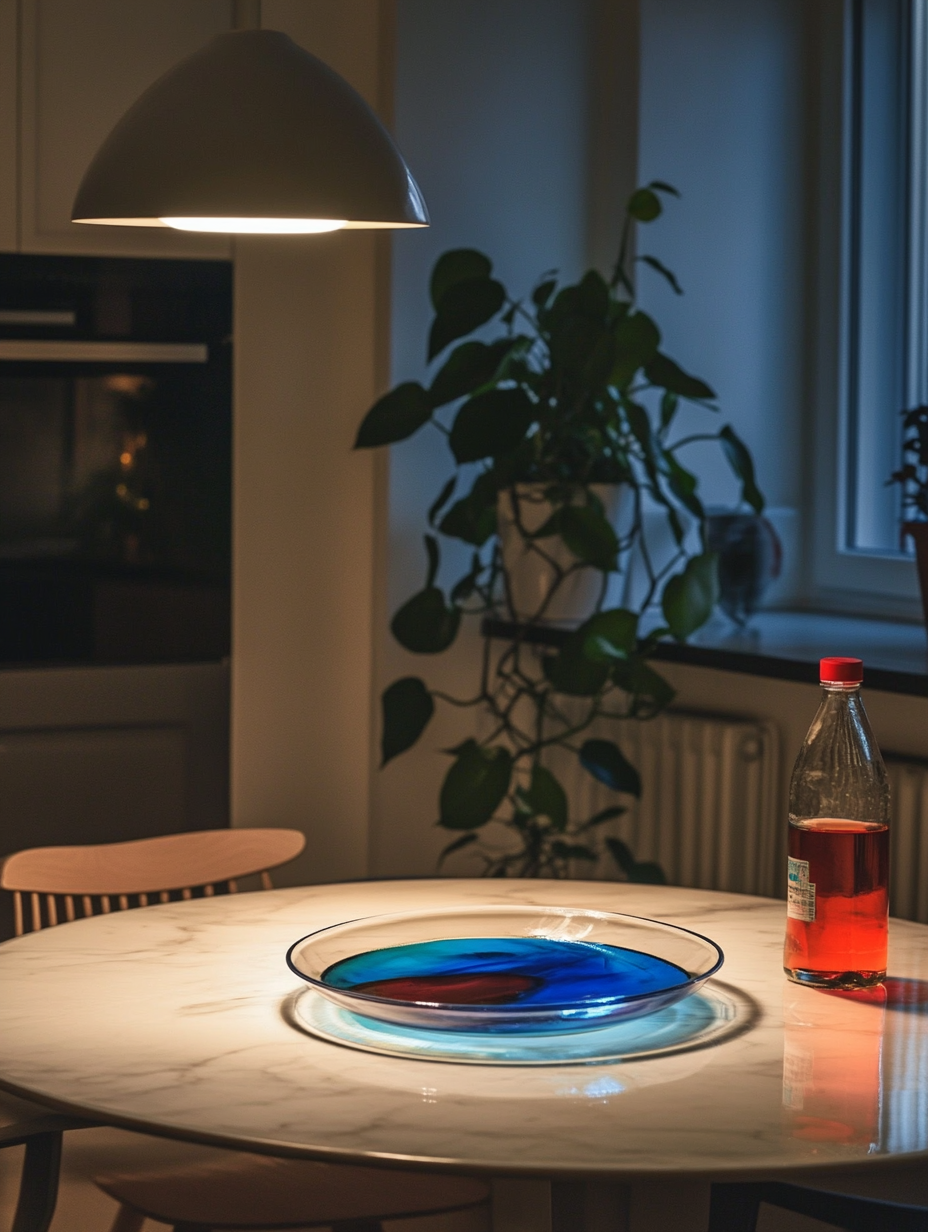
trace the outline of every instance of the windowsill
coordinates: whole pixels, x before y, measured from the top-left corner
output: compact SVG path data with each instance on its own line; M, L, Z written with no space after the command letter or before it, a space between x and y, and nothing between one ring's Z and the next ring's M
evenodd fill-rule
M826 655L847 655L863 658L866 686L888 692L928 697L928 640L924 626L889 620L802 611L766 611L755 614L747 630L739 631L719 613L686 644L664 641L655 649L655 659L753 675L817 684L819 658ZM527 631L526 642L559 646L568 632L563 629L537 627ZM511 637L517 628L506 621L484 621L484 632L492 636Z

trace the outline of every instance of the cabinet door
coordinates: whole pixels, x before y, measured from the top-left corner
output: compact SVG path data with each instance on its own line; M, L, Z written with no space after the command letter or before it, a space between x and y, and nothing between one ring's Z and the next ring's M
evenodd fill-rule
M223 238L186 235L168 230L77 225L70 222L71 205L82 175L103 139L138 96L167 69L231 26L231 0L26 0L21 0L21 66L20 189L21 227L20 246L23 251L110 255L228 257L231 245Z
M17 181L17 129L18 57L17 0L0 0L0 251L15 251L17 244L18 186Z

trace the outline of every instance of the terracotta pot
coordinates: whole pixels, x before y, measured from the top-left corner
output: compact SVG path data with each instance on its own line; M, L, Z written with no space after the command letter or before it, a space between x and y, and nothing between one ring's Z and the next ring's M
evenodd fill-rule
M498 527L503 563L509 579L509 595L515 620L527 623L580 623L592 614L600 597L604 574L592 567L583 567L572 574L558 588L549 604L541 611L544 600L555 578L555 568L526 543L517 525L513 501L518 503L518 515L522 525L529 532L539 529L555 510L544 496L548 484L519 484L513 489L504 489L499 494L497 510ZM597 484L589 486L602 502L608 519L615 528L621 515L625 486L612 484ZM578 560L558 536L539 541L539 548L562 569L574 564Z
M926 625L928 625L928 522L904 522L901 531L903 542L906 537L911 537L914 542L916 550L916 560L919 579L923 610Z

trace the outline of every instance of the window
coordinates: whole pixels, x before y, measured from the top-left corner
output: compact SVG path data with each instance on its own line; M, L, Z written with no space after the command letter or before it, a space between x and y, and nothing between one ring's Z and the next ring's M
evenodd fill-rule
M832 199L832 215L840 227L840 249L833 285L840 308L835 315L834 379L832 392L833 418L817 445L820 459L816 497L817 532L814 570L818 597L842 601L859 609L917 616L917 585L910 547L900 545L901 491L886 481L901 462L902 409L928 401L928 0L852 0L848 6L841 74L840 194ZM826 229L827 207L819 219L820 247Z

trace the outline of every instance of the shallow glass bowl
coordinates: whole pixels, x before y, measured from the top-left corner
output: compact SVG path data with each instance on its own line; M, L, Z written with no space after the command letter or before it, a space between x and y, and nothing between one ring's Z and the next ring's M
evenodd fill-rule
M337 1006L366 1018L401 1026L465 1032L481 1031L539 1033L593 1029L662 1009L690 995L722 966L723 954L718 944L688 929L644 918L584 909L512 905L466 907L367 917L321 929L294 943L286 958L291 969Z

